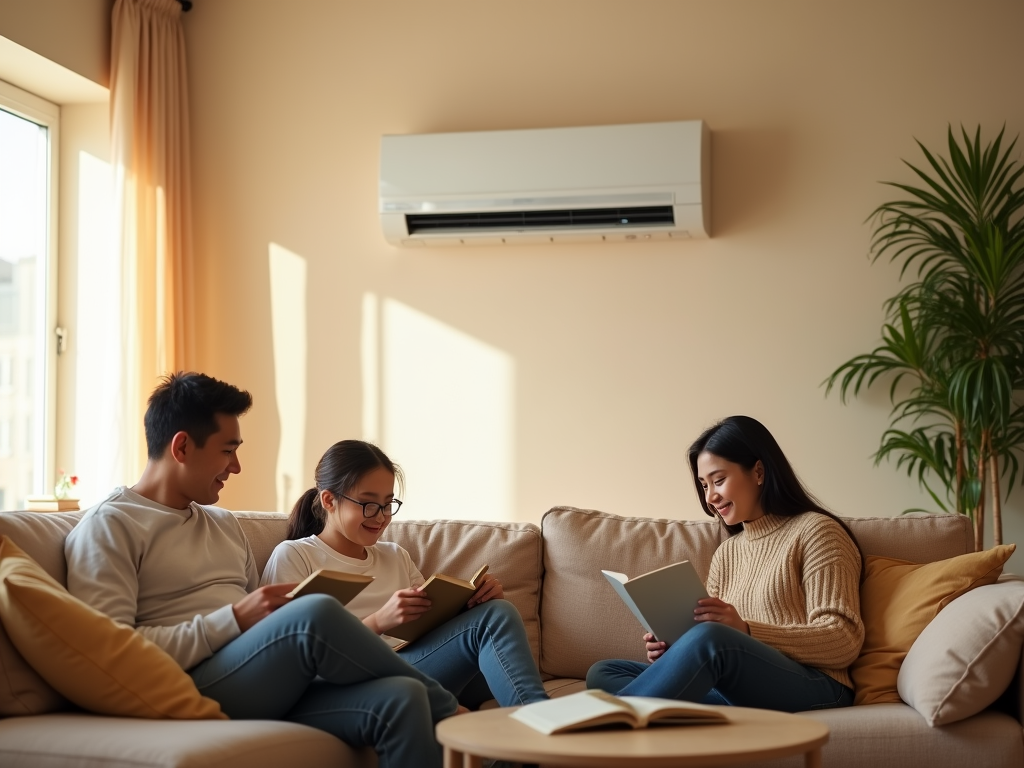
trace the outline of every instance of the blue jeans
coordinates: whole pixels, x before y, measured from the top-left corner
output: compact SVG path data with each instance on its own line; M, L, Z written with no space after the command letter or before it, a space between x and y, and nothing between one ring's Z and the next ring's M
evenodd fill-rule
M613 694L668 698L712 704L740 706L793 712L849 706L853 703L853 691L822 672L794 661L775 649L733 628L716 623L709 622L696 625L686 633L652 664L621 660L606 660L593 665L587 673L587 687L601 689Z
M303 723L335 735L353 747L370 746L377 752L380 768L402 768L415 765L441 767L441 751L434 738L434 723L456 712L457 699L437 683L398 657L391 648L332 597L313 594L297 599L280 608L189 671L201 693L219 702L223 711L233 719L278 719Z
M502 599L494 599L478 605L454 618L398 652L402 658L458 696L462 703L473 710L493 695L502 708L548 699L530 651L524 625L518 612L512 604Z

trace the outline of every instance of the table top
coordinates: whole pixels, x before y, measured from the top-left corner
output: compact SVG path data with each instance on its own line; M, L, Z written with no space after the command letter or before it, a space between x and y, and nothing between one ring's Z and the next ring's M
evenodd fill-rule
M719 707L731 718L728 724L704 725L657 726L641 729L588 730L547 736L507 716L514 708L490 709L448 718L437 724L436 737L445 747L465 754L516 761L570 766L583 765L599 768L627 764L652 768L692 766L724 766L809 752L824 745L829 739L828 727L816 720L780 712L736 707Z

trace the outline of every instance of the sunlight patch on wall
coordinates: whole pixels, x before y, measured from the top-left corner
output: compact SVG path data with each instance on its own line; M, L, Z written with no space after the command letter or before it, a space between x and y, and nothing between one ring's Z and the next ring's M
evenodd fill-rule
M362 419L363 439L375 444L380 444L380 400L379 301L376 294L368 292L363 295L362 315L361 352L363 399Z
M378 375L380 445L406 471L407 487L402 516L411 519L442 519L515 520L515 440L514 429L515 365L511 355L400 302L385 297L375 315L378 343L373 345L365 318L379 302L364 299L364 341L378 350L363 357L365 367L378 354L379 372L363 379ZM365 423L374 422L367 406Z
M122 384L123 340L121 316L121 266L113 236L113 178L111 164L85 152L78 154L78 228L77 315L75 327L76 369L74 467L66 467L80 478L76 491L84 508L104 498L114 487L133 482L135 478L127 477L126 456L121 436L124 416Z
M272 339L276 398L280 427L280 435L275 480L278 511L288 511L300 492L306 488L306 480L303 476L307 404L307 330L306 311L307 289L307 267L305 259L274 243L269 243Z

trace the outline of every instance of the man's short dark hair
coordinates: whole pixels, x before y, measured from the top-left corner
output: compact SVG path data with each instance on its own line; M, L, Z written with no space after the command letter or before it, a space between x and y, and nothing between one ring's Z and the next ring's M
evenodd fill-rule
M236 417L245 413L252 405L252 398L249 393L204 374L192 372L179 372L165 376L150 396L144 422L149 459L160 459L176 433L183 431L201 448L207 439L218 431L217 415L222 414Z

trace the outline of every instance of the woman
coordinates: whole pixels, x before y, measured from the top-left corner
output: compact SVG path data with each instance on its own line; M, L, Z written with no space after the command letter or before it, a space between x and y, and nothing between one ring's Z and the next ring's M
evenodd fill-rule
M671 646L645 634L648 664L617 659L599 662L588 671L587 686L622 695L639 695L788 711L800 711L846 706L853 703L853 685L847 669L859 653L865 635L859 612L860 551L848 528L804 489L775 439L761 423L747 416L732 416L709 428L689 448L688 457L695 488L707 515L718 517L731 535L714 554L706 587L709 597L699 601L693 612L698 623Z

